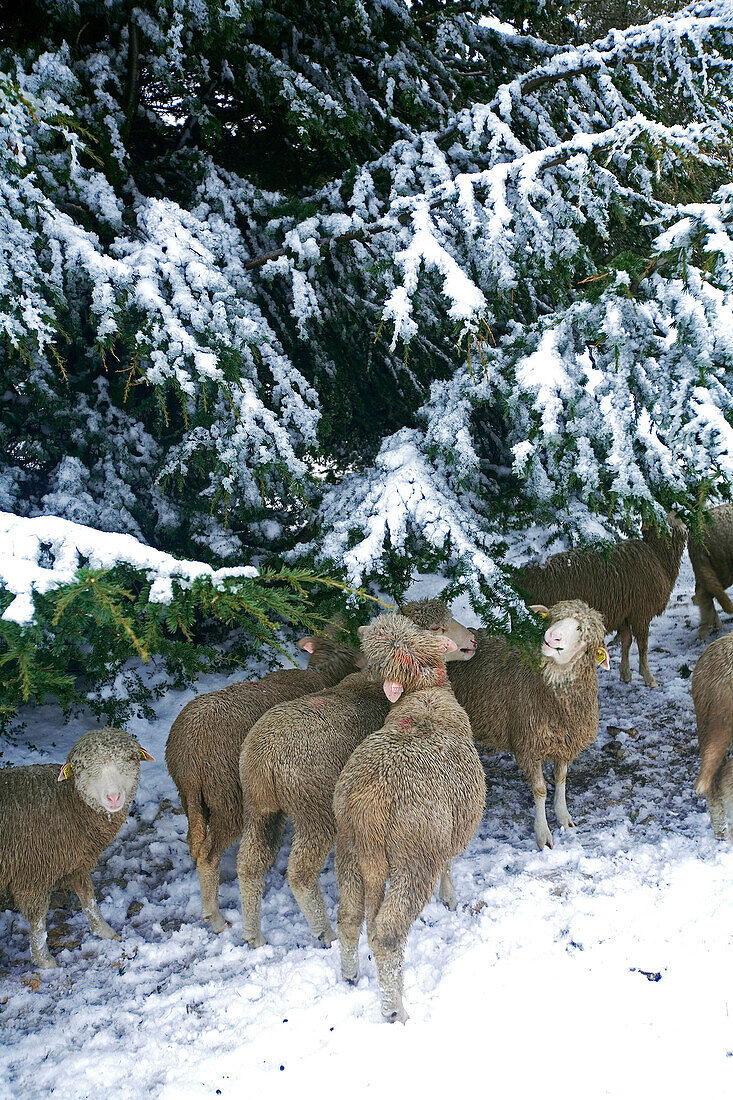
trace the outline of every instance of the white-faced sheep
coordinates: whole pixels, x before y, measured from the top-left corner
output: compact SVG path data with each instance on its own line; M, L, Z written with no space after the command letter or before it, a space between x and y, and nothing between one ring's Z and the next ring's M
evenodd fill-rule
M369 736L353 751L340 776L333 796L337 827L336 868L339 889L338 928L343 978L354 983L358 973L358 943L365 914L370 948L376 963L384 1017L390 1021L407 1019L402 1000L404 952L408 931L440 881L440 898L452 909L456 904L451 877L451 861L464 850L480 821L485 799L485 780L465 711L458 705L446 681L445 655L456 643L421 630L401 615L381 616L362 633L362 648L370 659L373 671L383 677L386 696L394 704L382 728Z
M725 613L733 615L733 603L725 591L733 582L733 504L723 504L711 509L709 515L709 524L700 543L691 537L687 546L695 577L695 593L693 601L700 609L699 639L704 639L712 628L714 632L722 628L714 603L716 599Z
M57 884L75 889L93 934L102 938L114 938L115 932L100 914L90 874L103 850L111 843L123 824L138 785L140 761L154 759L126 731L107 728L87 732L72 746L65 765L53 764L0 769L0 889L9 891L16 907L30 923L31 960L41 968L57 967L46 943L46 919L51 889Z
M687 537L686 527L674 513L669 513L670 534L659 534L651 528L645 530L642 539L622 540L606 554L593 550L573 550L554 555L541 566L525 566L516 577L517 584L528 594L532 602L550 605L560 600L581 599L601 613L606 633L618 631L621 643L620 680L630 683L632 676L629 661L629 652L633 636L636 640L639 653L639 671L648 687L657 687L657 682L649 668L647 654L650 621L664 612L677 577Z
M700 773L695 784L696 792L706 797L715 836L723 838L726 832L726 811L730 824L730 838L733 842L733 761L726 759L733 744L733 633L711 642L697 662L692 676L691 687L697 722L697 731L701 761Z
M382 725L389 707L380 681L369 672L350 675L334 687L270 709L253 726L245 740L240 757L240 778L244 801L244 821L237 866L242 901L243 939L254 948L263 944L260 913L265 876L274 861L281 843L284 818L292 818L294 832L287 873L288 881L314 936L328 947L334 937L317 879L336 838L336 828L333 813L333 792L343 766L357 745ZM444 602L438 599L413 601L402 609L406 616L434 634L446 634L457 646L447 659L466 660L473 656L475 642L471 632L453 618Z
M566 781L568 766L583 749L591 745L597 736L599 723L597 663L609 668L608 653L603 646L604 628L600 614L578 599L558 602L550 608L533 607L545 615L547 624L541 649L539 671L532 670L516 649L509 648L506 639L477 632L477 652L470 664L451 666L449 675L457 701L467 710L476 743L486 752L511 751L530 784L535 802L535 834L539 848L552 847L552 837L545 814L546 785L543 775L543 763L550 760L554 765L555 786L554 807L558 823L565 828L573 825L566 803Z
M244 740L254 723L274 705L332 686L367 663L357 651L328 637L314 636L301 639L297 645L311 655L307 669L287 669L274 671L256 682L237 682L223 689L196 697L185 706L172 725L165 751L167 766L178 790L188 821L188 843L200 880L203 918L217 934L227 927L218 902L221 857L226 848L241 836L243 821L242 793L239 775L239 755Z

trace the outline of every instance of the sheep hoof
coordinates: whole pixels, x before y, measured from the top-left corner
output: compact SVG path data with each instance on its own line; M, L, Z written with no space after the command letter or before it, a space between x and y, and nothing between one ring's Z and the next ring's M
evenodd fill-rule
M546 847L553 848L553 844L552 835L549 829L545 829L537 832L536 837L538 847L541 851Z
M320 935L316 939L316 945L326 949L330 948L336 937L332 930L328 930Z
M121 938L110 925L105 922L97 925L93 930L94 935L101 939L113 939L120 940Z
M652 688L657 688L659 685L657 680L652 676L648 678L645 677L645 682L647 687Z
M266 945L266 941L264 937L260 934L245 941L251 949L256 949L262 947Z
M40 957L33 960L34 964L40 969L50 970L59 968L59 963L50 955Z
M390 1023L394 1023L399 1022L404 1024L409 1018L409 1017L404 1008L399 1009L395 1009L391 1011L385 1011L383 1014L386 1021Z
M230 927L230 923L219 913L213 915L204 917L205 922L209 925L211 929L215 934L219 934L228 927Z
M632 675L630 670L621 669L620 676L620 680L625 683L630 683L632 680Z

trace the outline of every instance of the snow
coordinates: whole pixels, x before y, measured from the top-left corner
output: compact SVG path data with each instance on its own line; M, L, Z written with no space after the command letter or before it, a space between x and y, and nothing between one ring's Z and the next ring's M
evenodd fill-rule
M16 596L1 618L18 623L30 622L34 614L32 591L44 593L58 586L75 582L83 557L92 570L108 569L126 563L155 577L149 596L151 602L169 603L173 596L172 579L184 585L200 577L207 577L215 586L232 577L255 577L259 572L253 567L245 566L215 570L206 563L183 560L145 545L128 534L101 531L50 515L27 519L0 510L0 584Z
M91 938L81 913L65 894L54 893L49 921L50 942L62 968L40 975L29 964L27 926L15 912L0 912L0 1096L81 1098L119 1090L125 1098L292 1097L295 1090L419 1096L445 1092L545 1098L688 1098L704 1086L707 1095L721 1100L733 1090L733 958L730 925L733 897L733 851L714 840L704 804L692 791L698 761L688 673L705 646L697 640L691 568L686 556L669 608L652 626L649 659L662 687L652 692L637 675L629 686L618 681L618 650L612 650L612 672L599 674L601 721L599 740L570 767L567 799L578 827L556 838L553 850L537 851L532 829L530 792L508 755L485 758L489 794L482 824L455 870L456 914L432 901L411 930L406 952L405 1003L411 1018L404 1027L381 1023L376 978L364 938L361 947L362 977L354 989L340 981L338 947L316 949L284 878L288 841L268 879L262 915L269 946L254 952L242 946L234 847L223 862L222 909L232 925L217 938L200 923L197 879L185 846L186 823L162 756L169 725L191 693L172 693L158 704L157 719L130 726L157 761L143 766L140 787L128 821L94 875L102 912L123 935L120 942ZM63 725L53 707L25 711L26 729L5 752L4 763L61 761L82 729ZM336 887L331 857L322 878L328 910L335 913ZM420 578L409 596L438 592L436 578ZM208 677L199 690L223 686L223 677Z

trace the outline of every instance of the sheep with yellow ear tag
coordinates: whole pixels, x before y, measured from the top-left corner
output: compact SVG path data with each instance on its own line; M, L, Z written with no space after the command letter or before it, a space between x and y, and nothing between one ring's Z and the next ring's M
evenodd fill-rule
M31 959L39 968L55 968L58 964L47 949L46 920L51 889L55 886L70 887L77 893L93 934L102 938L114 938L117 934L103 918L94 895L91 872L103 850L110 844L122 826L138 785L141 760L152 761L153 757L128 732L107 727L87 732L71 747L66 763L0 769L0 889L9 891L16 907L30 923Z

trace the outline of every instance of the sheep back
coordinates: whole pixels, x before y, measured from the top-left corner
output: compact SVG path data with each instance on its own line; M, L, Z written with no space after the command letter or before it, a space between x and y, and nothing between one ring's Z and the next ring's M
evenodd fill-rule
M628 623L634 632L664 612L677 577L686 540L686 528L674 517L669 535L658 535L652 530L645 531L644 538L618 542L607 554L594 550L570 550L552 556L542 565L528 565L519 570L516 579L518 586L529 595L529 602L552 605L561 600L578 598L599 611L603 617L606 633L618 630Z
M274 813L281 810L289 817L302 816L317 820L326 814L330 820L321 822L323 828L331 828L331 798L324 800L322 791L333 789L346 761L359 743L382 724L390 707L381 685L368 673L362 672L348 676L335 687L275 706L254 724L243 746L240 761L240 775L246 808L258 814Z
M448 688L435 687L415 690L392 707L383 727L364 741L353 751L335 788L334 807L339 829L345 831L344 839L365 859L373 852L385 852L389 867L414 861L438 874L446 860L462 853L481 819L485 797L485 777L473 743L468 717Z

